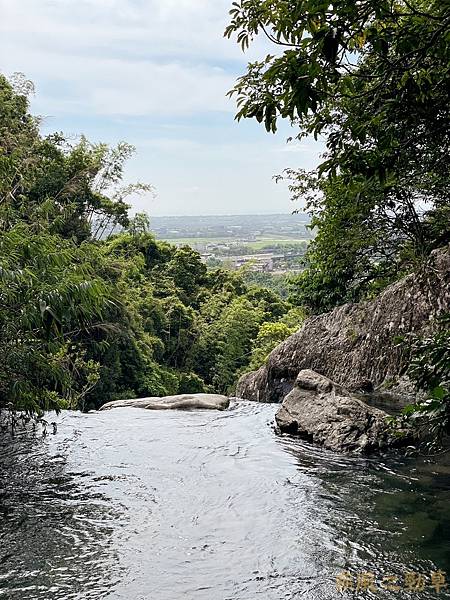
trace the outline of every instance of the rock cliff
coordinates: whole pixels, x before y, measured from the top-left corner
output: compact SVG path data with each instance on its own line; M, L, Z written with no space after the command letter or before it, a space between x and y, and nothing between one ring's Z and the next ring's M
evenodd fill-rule
M433 252L426 266L419 271L406 277L391 285L373 300L340 306L330 312L307 319L302 328L275 349L270 355L265 365L257 371L244 375L239 381L236 393L237 397L264 402L281 402L293 387L296 377L301 370L310 369L353 391L359 390L368 391L382 387L389 388L399 384L409 356L407 350L398 344L398 337L412 332L419 333L428 331L437 317L450 310L450 246Z

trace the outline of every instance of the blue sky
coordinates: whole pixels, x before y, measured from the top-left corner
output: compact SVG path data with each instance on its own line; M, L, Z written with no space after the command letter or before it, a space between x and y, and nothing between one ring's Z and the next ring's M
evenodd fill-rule
M43 131L62 131L73 138L83 133L91 140L112 143L125 140L135 145L138 151L126 169L126 181L138 180L154 184L157 192L156 199L149 196L133 199L134 208L156 215L187 214L236 214L288 212L294 209L285 185L275 183L271 178L287 167L313 168L316 164L321 147L312 141L286 145L286 138L292 133L285 124L274 137L253 121L234 122L235 101L225 98L227 92L248 61L264 55L267 49L261 39L244 55L234 41L222 39L232 0L0 0L0 70L7 75L20 71L35 82L37 91L32 103L32 112L44 116Z

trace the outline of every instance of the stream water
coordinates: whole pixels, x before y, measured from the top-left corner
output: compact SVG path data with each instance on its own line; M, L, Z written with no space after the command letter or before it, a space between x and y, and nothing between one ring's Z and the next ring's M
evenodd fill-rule
M129 408L91 414L65 412L58 417L58 433L43 438L17 434L13 440L5 433L0 441L0 598L11 600L96 599L133 600L277 600L299 598L328 600L342 597L337 588L360 587L343 595L380 598L425 598L450 597L446 589L439 589L437 570L450 573L450 459L446 456L433 459L368 459L343 457L290 438L275 436L271 426L277 406L237 401L228 411L155 412Z

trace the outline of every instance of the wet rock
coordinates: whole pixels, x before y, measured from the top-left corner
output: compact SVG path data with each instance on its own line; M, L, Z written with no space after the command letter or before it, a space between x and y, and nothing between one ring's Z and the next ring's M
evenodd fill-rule
M110 402L103 405L99 410L109 410L114 408L131 407L142 408L150 410L166 410L173 409L182 410L201 409L224 410L228 408L230 401L228 397L216 394L185 394L180 395L161 397L151 397L139 399L119 400Z
M293 434L335 451L347 453L368 454L407 444L407 435L403 438L394 437L386 420L389 415L382 410L369 406L339 385L311 370L302 370L298 375L293 389L285 398L275 417L278 428L282 432Z
M412 333L428 333L433 327L433 322L441 315L450 310L450 251L448 247L433 252L427 265L419 272L410 275L389 286L375 300L340 306L330 312L307 319L301 329L276 348L270 355L265 365L257 371L244 375L239 381L236 392L236 397L263 402L280 402L292 388L298 373L304 369L312 369L352 391L388 390L396 394L413 400L414 390L403 374L409 358L404 346L399 343L399 337Z

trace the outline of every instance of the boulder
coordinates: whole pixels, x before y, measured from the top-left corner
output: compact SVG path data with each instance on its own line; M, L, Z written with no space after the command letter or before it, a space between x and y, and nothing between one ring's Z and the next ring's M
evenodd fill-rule
M450 310L450 247L434 250L428 262L418 271L389 286L373 300L340 306L330 312L308 318L301 329L277 347L269 356L265 364L257 371L244 375L239 381L236 392L236 397L263 402L281 402L293 386L298 373L304 369L312 369L352 391L388 390L404 398L408 395L413 401L414 389L403 375L409 360L407 348L399 343L399 337L414 333L422 335L430 333L437 318Z
M224 410L228 408L230 401L228 397L216 394L188 394L160 397L151 397L139 399L119 400L110 402L103 405L99 410L109 410L114 408L131 407L142 408L150 410L182 410L201 409Z
M292 434L335 451L347 453L366 454L405 444L408 440L406 435L400 438L393 435L386 420L389 415L382 410L369 406L346 390L326 377L311 370L302 370L298 375L293 389L285 398L275 417L279 431Z

